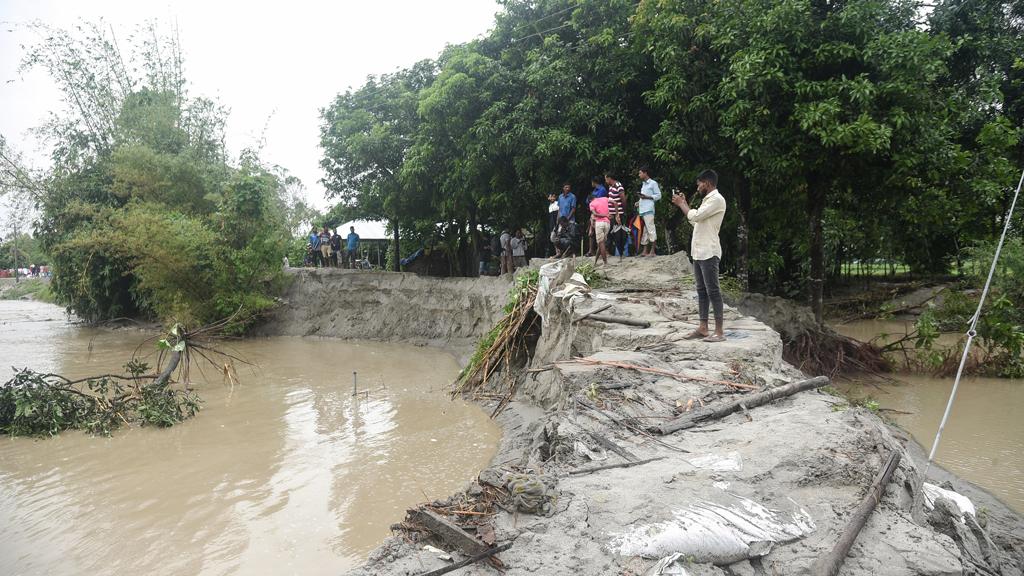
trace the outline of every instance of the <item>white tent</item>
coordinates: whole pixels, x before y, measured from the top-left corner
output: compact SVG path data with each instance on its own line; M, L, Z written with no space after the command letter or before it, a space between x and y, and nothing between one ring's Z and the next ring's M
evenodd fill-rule
M385 222L381 221L363 220L353 220L342 224L337 227L338 233L344 238L349 232L349 227L354 227L361 240L390 239L385 227Z

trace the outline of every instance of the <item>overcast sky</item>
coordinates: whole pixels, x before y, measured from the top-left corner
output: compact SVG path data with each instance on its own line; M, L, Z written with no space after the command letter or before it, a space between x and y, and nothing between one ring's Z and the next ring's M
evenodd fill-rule
M465 42L488 32L498 7L494 0L337 0L333 2L305 0L283 2L188 0L156 2L120 0L0 0L0 130L10 145L30 159L37 168L45 166L47 149L26 131L41 124L50 111L60 111L64 106L59 93L42 70L21 77L16 70L24 52L20 46L34 42L30 33L12 24L38 20L57 27L72 27L79 18L105 21L119 37L127 37L136 25L155 18L165 30L177 24L192 94L213 97L231 109L226 132L231 153L257 143L266 126L263 159L284 166L304 181L310 200L321 209L327 206L320 183L319 112L338 93L362 84L367 75L391 72L425 58L435 58L446 45Z

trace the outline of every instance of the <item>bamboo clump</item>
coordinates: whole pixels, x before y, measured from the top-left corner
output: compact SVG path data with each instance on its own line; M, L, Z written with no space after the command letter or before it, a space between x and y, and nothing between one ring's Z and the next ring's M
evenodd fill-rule
M524 364L529 355L528 337L538 324L539 316L534 312L533 307L537 294L537 284L535 275L529 275L519 279L511 299L505 310L505 314L492 331L481 343L466 369L455 385L452 395L469 395L475 399L486 398L496 399L498 403L492 413L492 417L502 411L514 396L517 384L516 369ZM497 374L501 375L500 383L494 381Z

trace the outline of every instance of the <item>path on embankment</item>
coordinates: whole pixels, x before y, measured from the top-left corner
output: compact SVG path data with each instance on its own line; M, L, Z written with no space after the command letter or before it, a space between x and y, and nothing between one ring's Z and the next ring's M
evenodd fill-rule
M748 558L724 558L708 553L686 568L689 574L799 574L831 548L890 450L904 450L911 440L866 410L848 407L843 399L822 391L805 392L695 428L659 437L644 429L694 409L752 392L748 387L769 388L806 377L783 361L779 335L755 319L726 309L726 343L707 343L682 338L696 326L696 300L684 253L673 256L615 261L602 269L611 282L572 307L556 304L546 314L543 331L529 366L519 375L516 398L498 418L506 432L494 466L481 474L481 483L501 485L517 473L542 481L551 497L551 516L500 512L491 520L497 542L514 541L512 548L500 555L508 574L641 574L688 534L683 517L695 508L723 510L755 504L793 521L781 528L796 536L770 546L752 541ZM373 315L400 309L403 328L383 327L381 339L415 328L423 334L400 334L403 339L452 342L484 333L496 319L505 290L493 279L466 280L412 279L403 274L384 281L378 301L368 296L378 278L304 272L288 297L294 307L300 298L310 310L286 312L284 324L304 334L375 337L358 327L339 327L340 321L388 322ZM964 574L963 555L951 538L912 518L913 487L919 485L917 465L906 454L840 573L850 575ZM358 574L419 574L447 563L398 536L385 543ZM1003 509L990 511L989 533L1002 549L1003 574L1019 574L1023 528L1019 517ZM609 305L600 315L650 323L644 328L577 318ZM643 465L579 475L569 474L591 466L663 458ZM613 362L652 369L662 374L587 362ZM494 574L489 566L463 568L458 574ZM491 314L473 321L473 313L489 306ZM479 494L481 487L474 485L467 494Z

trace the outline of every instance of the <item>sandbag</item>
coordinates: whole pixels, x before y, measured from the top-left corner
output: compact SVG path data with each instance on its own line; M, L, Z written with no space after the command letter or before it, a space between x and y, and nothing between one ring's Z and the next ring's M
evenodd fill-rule
M624 556L641 556L649 558L662 558L678 552L698 563L729 564L746 559L766 555L775 543L794 541L814 531L815 526L809 514L802 509L793 513L769 509L749 499L728 494L729 502L725 504L705 501L697 502L673 513L673 519L653 524L637 526L613 537L607 546L612 552Z

